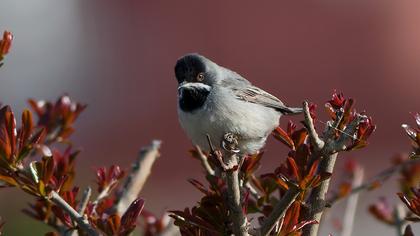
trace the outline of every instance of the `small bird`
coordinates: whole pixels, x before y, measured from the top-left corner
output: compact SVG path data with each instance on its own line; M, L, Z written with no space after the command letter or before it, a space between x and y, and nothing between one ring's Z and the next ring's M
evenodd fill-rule
M279 120L282 115L297 114L302 113L304 109L288 107L276 97L255 86L236 72L220 66L200 54L188 54L178 59L175 68L175 75L178 82L178 112L180 124L194 144L206 151L210 150L207 135L216 147L220 147L225 134L229 133L237 136L239 154L255 154L264 146L268 136L279 124Z

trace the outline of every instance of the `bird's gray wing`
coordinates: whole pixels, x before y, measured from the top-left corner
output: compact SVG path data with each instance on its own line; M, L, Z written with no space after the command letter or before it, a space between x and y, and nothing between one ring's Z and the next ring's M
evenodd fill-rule
M265 91L261 89L251 85L252 86L248 86L236 88L232 88L233 93L235 94L237 98L245 101L262 105L268 107L272 108L284 114L298 114L303 112L303 108L294 108L286 106L281 100Z

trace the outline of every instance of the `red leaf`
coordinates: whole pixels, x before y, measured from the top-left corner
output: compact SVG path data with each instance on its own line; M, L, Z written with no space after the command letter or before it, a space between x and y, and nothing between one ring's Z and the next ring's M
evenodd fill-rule
M352 109L353 108L354 100L350 98L345 101L344 110L344 111L339 124L338 123L338 128L339 130L343 130L343 129L348 123L350 121Z
M291 170L293 174L296 178L298 182L301 180L301 176L299 174L299 169L297 165L296 164L295 160L292 158L288 157L287 160L288 165L290 170Z
M13 35L8 31L4 31L2 40L0 40L0 57L2 57L4 55L8 54L13 39Z
M335 109L340 109L345 104L346 100L341 92L334 91L333 96L332 94L332 99L327 102Z
M262 157L264 152L260 152L256 155L250 156L246 156L244 161L241 167L241 171L245 173L247 175L249 175L256 171L260 165L260 161Z
M207 195L208 193L209 195L209 190L205 188L203 184L200 182L194 179L189 179L188 182L189 182L194 186L200 191Z
M295 150L295 146L293 141L285 131L279 127L277 127L272 133L275 138L283 143L290 148L290 149Z
M308 176L309 176L313 177L315 174L318 168L318 167L320 160L316 160L312 165L307 175Z
M16 131L16 122L14 118L13 112L11 110L9 106L6 106L1 109L0 110L0 154L4 155L9 161L12 161L12 156L15 152L17 134Z
M19 147L21 150L26 143L32 133L33 127L33 121L31 112L28 110L26 108L22 114L22 126L20 131L19 140Z
M410 225L407 225L404 232L403 236L415 236L412 230Z
M300 209L301 205L299 202L295 201L289 208L286 213L284 219L282 227L280 231L280 235L283 236L288 234L292 232L294 227L298 224L298 220L300 215Z
M304 144L305 141L308 135L306 128L301 128L303 129L298 130L293 133L291 137L293 141L294 145L294 147L298 147ZM292 149L295 150L297 149Z
M136 226L136 223L137 219L144 207L144 200L142 199L135 199L131 204L121 218L121 224L120 235L127 235L131 232L133 231Z

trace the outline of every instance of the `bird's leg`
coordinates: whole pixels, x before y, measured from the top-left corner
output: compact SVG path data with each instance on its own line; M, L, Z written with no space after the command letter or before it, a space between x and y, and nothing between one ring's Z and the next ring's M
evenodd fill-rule
M223 138L221 146L225 152L224 158L227 162L226 164L229 168L227 169L231 169L235 170L239 168L239 157L237 154L241 151L237 148L238 144L238 140L237 136L231 133L226 133Z
M223 171L225 171L229 169L229 166L225 164L225 162L223 160L223 156L220 150L215 150L215 149L213 145L209 134L206 134L207 139L209 146L210 151L209 156L213 156L214 157L218 160Z
M232 133L226 133L223 138L222 143L222 145L223 149L233 154L239 153L240 151L237 146L238 146L238 140L237 136Z
M207 140L209 145L210 153L211 154L215 154L215 150L213 145L209 134L206 134Z

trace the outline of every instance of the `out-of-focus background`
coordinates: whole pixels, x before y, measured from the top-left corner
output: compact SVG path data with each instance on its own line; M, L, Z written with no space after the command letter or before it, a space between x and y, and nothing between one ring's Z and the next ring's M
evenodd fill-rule
M159 215L166 209L181 209L194 204L201 196L185 179L201 177L201 166L186 153L191 145L178 124L176 108L176 82L172 68L177 58L188 52L198 52L235 71L292 105L300 105L304 98L319 104L318 114L323 114L323 105L330 97L333 90L337 89L356 99L358 109L367 111L373 117L378 128L370 140L370 145L365 149L340 158L338 165L342 166L346 158L354 158L366 167L368 178L389 165L393 154L410 150L410 145L400 126L405 122L412 122L411 112L420 111L419 92L420 30L418 26L420 2L408 0L296 1L162 1L81 1L32 0L28 1L1 0L0 5L0 30L10 30L15 36L12 48L0 73L0 102L11 105L18 114L25 107L27 98L54 99L67 92L75 99L89 105L76 123L77 132L72 136L76 146L84 149L78 160L79 175L76 181L84 186L94 183L93 168L115 163L128 168L140 148L156 138L163 140L162 155L155 165L152 174L141 196L146 199L146 207ZM5 235L42 235L48 229L19 212L30 200L17 190L2 189L0 193L0 215L6 219ZM397 184L394 178L379 190L362 194L356 217L354 235L394 235L394 229L376 221L367 212L367 205L375 201L378 196L387 195L391 203L396 201ZM263 162L263 170L268 171L285 159L286 152L282 145L270 139ZM321 235L335 234L334 222L342 216L340 205L331 210L322 227ZM415 231L420 232L418 225Z

